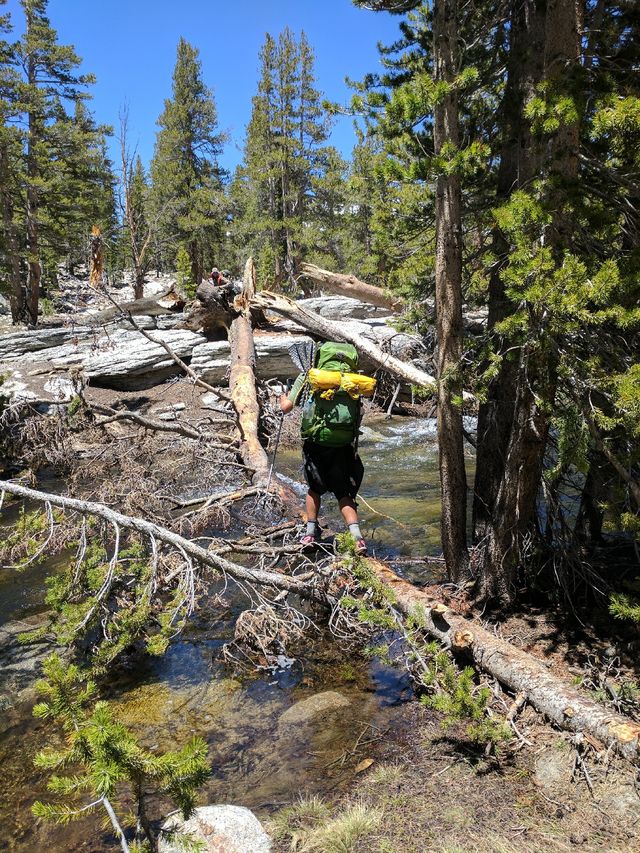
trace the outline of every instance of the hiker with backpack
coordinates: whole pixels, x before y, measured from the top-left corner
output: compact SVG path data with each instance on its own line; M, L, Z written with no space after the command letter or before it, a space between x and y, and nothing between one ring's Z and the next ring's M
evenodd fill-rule
M375 380L357 374L358 356L356 349L351 344L324 342L317 350L306 370L299 374L289 394L280 396L280 406L285 415L297 405L303 405L301 430L305 479L309 488L306 498L307 529L300 542L307 547L313 547L319 540L318 518L323 494L330 491L335 495L345 522L355 541L356 554L366 555L367 547L359 526L356 496L362 481L364 469L357 450L362 405L361 397L373 393Z

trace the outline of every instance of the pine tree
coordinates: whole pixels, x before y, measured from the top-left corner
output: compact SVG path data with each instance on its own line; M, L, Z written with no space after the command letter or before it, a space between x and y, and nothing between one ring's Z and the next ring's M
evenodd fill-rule
M213 95L204 83L198 50L181 37L178 44L176 64L173 75L172 98L165 101L165 108L158 121L159 127L151 169L153 214L159 222L159 240L163 261L173 264L179 244L185 244L189 253L193 281L198 283L202 280L206 264L211 263L223 240L226 206L222 189L222 175L216 158L222 149L223 137L217 129L217 113Z
M57 212L56 205L65 206L57 180L61 163L67 165L79 151L73 143L74 128L64 109L64 102L77 103L87 97L86 89L93 81L93 77L76 73L80 60L71 47L58 45L56 32L50 25L47 15L48 0L21 0L26 22L25 34L16 45L16 66L23 70L24 76L20 84L20 108L25 134L25 229L27 237L27 293L25 305L15 306L20 316L26 308L32 324L37 322L42 272L43 252L49 248L60 252L56 239Z
M23 37L10 46L4 43L1 89L2 135L0 142L0 167L3 171L3 215L5 256L12 297L12 314L14 322L25 319L36 324L43 271L48 268L48 283L55 282L57 264L65 258L72 264L87 257L91 228L96 226L109 235L115 224L112 168L106 154L105 136L109 128L97 126L84 104L93 77L76 73L80 61L72 47L57 45L57 35L47 19L47 0L21 0L26 25ZM66 112L70 102L74 112Z
M587 3L585 18L578 20L572 0L464 6L454 20L466 49L454 80L434 88L430 39L434 21L428 4L381 1L365 5L404 11L416 8L401 21L401 38L382 53L388 71L380 78L369 76L355 98L355 109L368 115L372 130L384 141L391 192L427 202L433 184L458 172L462 180L463 285L469 297L489 304L489 332L481 348L470 344L467 365L476 357L467 382L477 379L476 389L482 403L479 421L474 515L477 541L474 556L480 596L508 603L514 598L516 571L533 559L547 561L558 579L558 531L564 548L570 528L562 507L563 480L579 471L586 474L575 535L579 535L585 517L598 536L602 528L602 506L616 491L604 483L621 483L623 498L608 503L609 515L619 513L619 527L630 531L640 510L640 486L635 470L640 454L627 418L640 397L634 368L638 358L638 181L638 83L632 72L638 59L638 13L627 3L614 4L615 14L606 17L603 3ZM451 144L435 159L432 116L452 91L457 92L461 148ZM426 228L417 236L418 247L427 263L432 236ZM540 494L545 498L544 524L539 513ZM392 203L397 230L401 205ZM500 24L503 11L508 14L508 27Z
M0 40L0 201L2 208L2 219L3 227L0 239L1 286L10 294L11 311L14 322L18 321L22 312L21 307L24 301L21 276L21 249L16 211L21 208L21 141L19 131L14 125L18 112L18 78L15 68L15 47L5 40ZM9 14L0 16L0 33L8 33L11 29ZM0 0L0 6L5 5L7 0Z
M289 29L284 29L277 41L268 33L260 53L261 73L246 137L245 154L246 184L245 231L252 236L252 246L261 279L272 285L294 289L297 266L302 255L307 257L313 245L314 206L318 216L326 216L327 210L315 197L315 190L323 185L328 189L327 171L337 166L336 155L324 147L328 134L328 120L314 83L312 51L304 34L297 41Z
M198 787L203 785L210 773L206 742L195 737L180 750L157 755L141 747L133 735L116 719L107 702L95 701L96 684L84 678L81 672L74 664L66 666L58 655L52 653L43 664L45 678L35 685L43 700L34 707L34 716L58 724L65 736L64 745L58 748L46 748L37 754L35 761L37 767L51 772L47 787L57 800L52 803L35 802L32 809L35 816L53 822L65 824L103 808L123 851L148 849L157 850L158 834L148 813L150 795L167 794L180 809L185 819L194 811ZM123 792L124 785L130 788L135 802L134 841L131 848L126 838L127 816L118 816L116 797ZM82 804L83 793L90 802Z

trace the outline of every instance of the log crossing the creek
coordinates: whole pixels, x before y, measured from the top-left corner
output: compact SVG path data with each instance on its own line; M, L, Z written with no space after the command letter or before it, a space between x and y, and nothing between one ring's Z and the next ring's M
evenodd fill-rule
M321 338L351 343L368 356L371 361L379 367L395 375L409 383L424 388L435 387L436 381L434 376L409 363L404 362L383 350L370 340L362 335L349 329L344 323L328 320L285 297L268 291L261 291L252 298L253 304L267 311L272 311L286 317Z
M522 694L533 707L562 729L590 734L629 760L637 761L640 756L640 725L627 717L612 711L583 695L579 691L551 672L542 661L494 635L476 622L455 613L436 599L395 574L385 563L371 558L368 563L378 577L395 595L397 608L405 615L416 615L427 632L453 651L470 657L477 668L491 675L516 694Z

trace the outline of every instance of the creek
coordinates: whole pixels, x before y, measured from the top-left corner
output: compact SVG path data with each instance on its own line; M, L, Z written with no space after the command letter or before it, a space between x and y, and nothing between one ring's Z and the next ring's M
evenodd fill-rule
M203 802L246 805L262 817L306 793L328 794L351 781L356 763L368 754L366 749L353 758L342 759L359 739L372 741L400 723L399 706L412 695L410 681L401 670L349 655L325 631L312 632L293 665L279 671L234 675L220 660L221 646L232 637L235 619L248 603L239 593L230 593L224 606L203 603L190 625L161 658L141 657L122 668L103 691L122 721L132 729L146 747L175 748L196 734L208 742L213 773L202 794ZM360 449L365 468L360 509L365 537L376 556L398 561L399 571L422 585L432 579L427 563L416 558L440 552L438 521L440 506L435 421L372 416L365 421ZM13 704L7 701L0 733L0 850L104 851L117 848L100 827L101 815L64 827L36 824L29 809L35 798L47 799L44 776L32 766L33 754L51 739L51 727L31 718L32 692ZM30 568L17 577L11 570L0 570L0 623L34 620L43 609L43 568ZM314 724L283 726L279 718L293 704L323 691L337 691L351 702L345 710ZM275 468L296 483L301 479L300 449L296 447L279 449ZM337 530L341 529L337 506L333 498L327 500L323 520Z

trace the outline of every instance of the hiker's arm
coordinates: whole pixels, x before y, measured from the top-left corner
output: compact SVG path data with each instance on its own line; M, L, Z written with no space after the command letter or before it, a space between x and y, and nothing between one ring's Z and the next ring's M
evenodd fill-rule
M283 413L289 413L297 403L306 379L306 374L302 373L297 377L291 390L288 395L284 394L280 396L280 407Z

